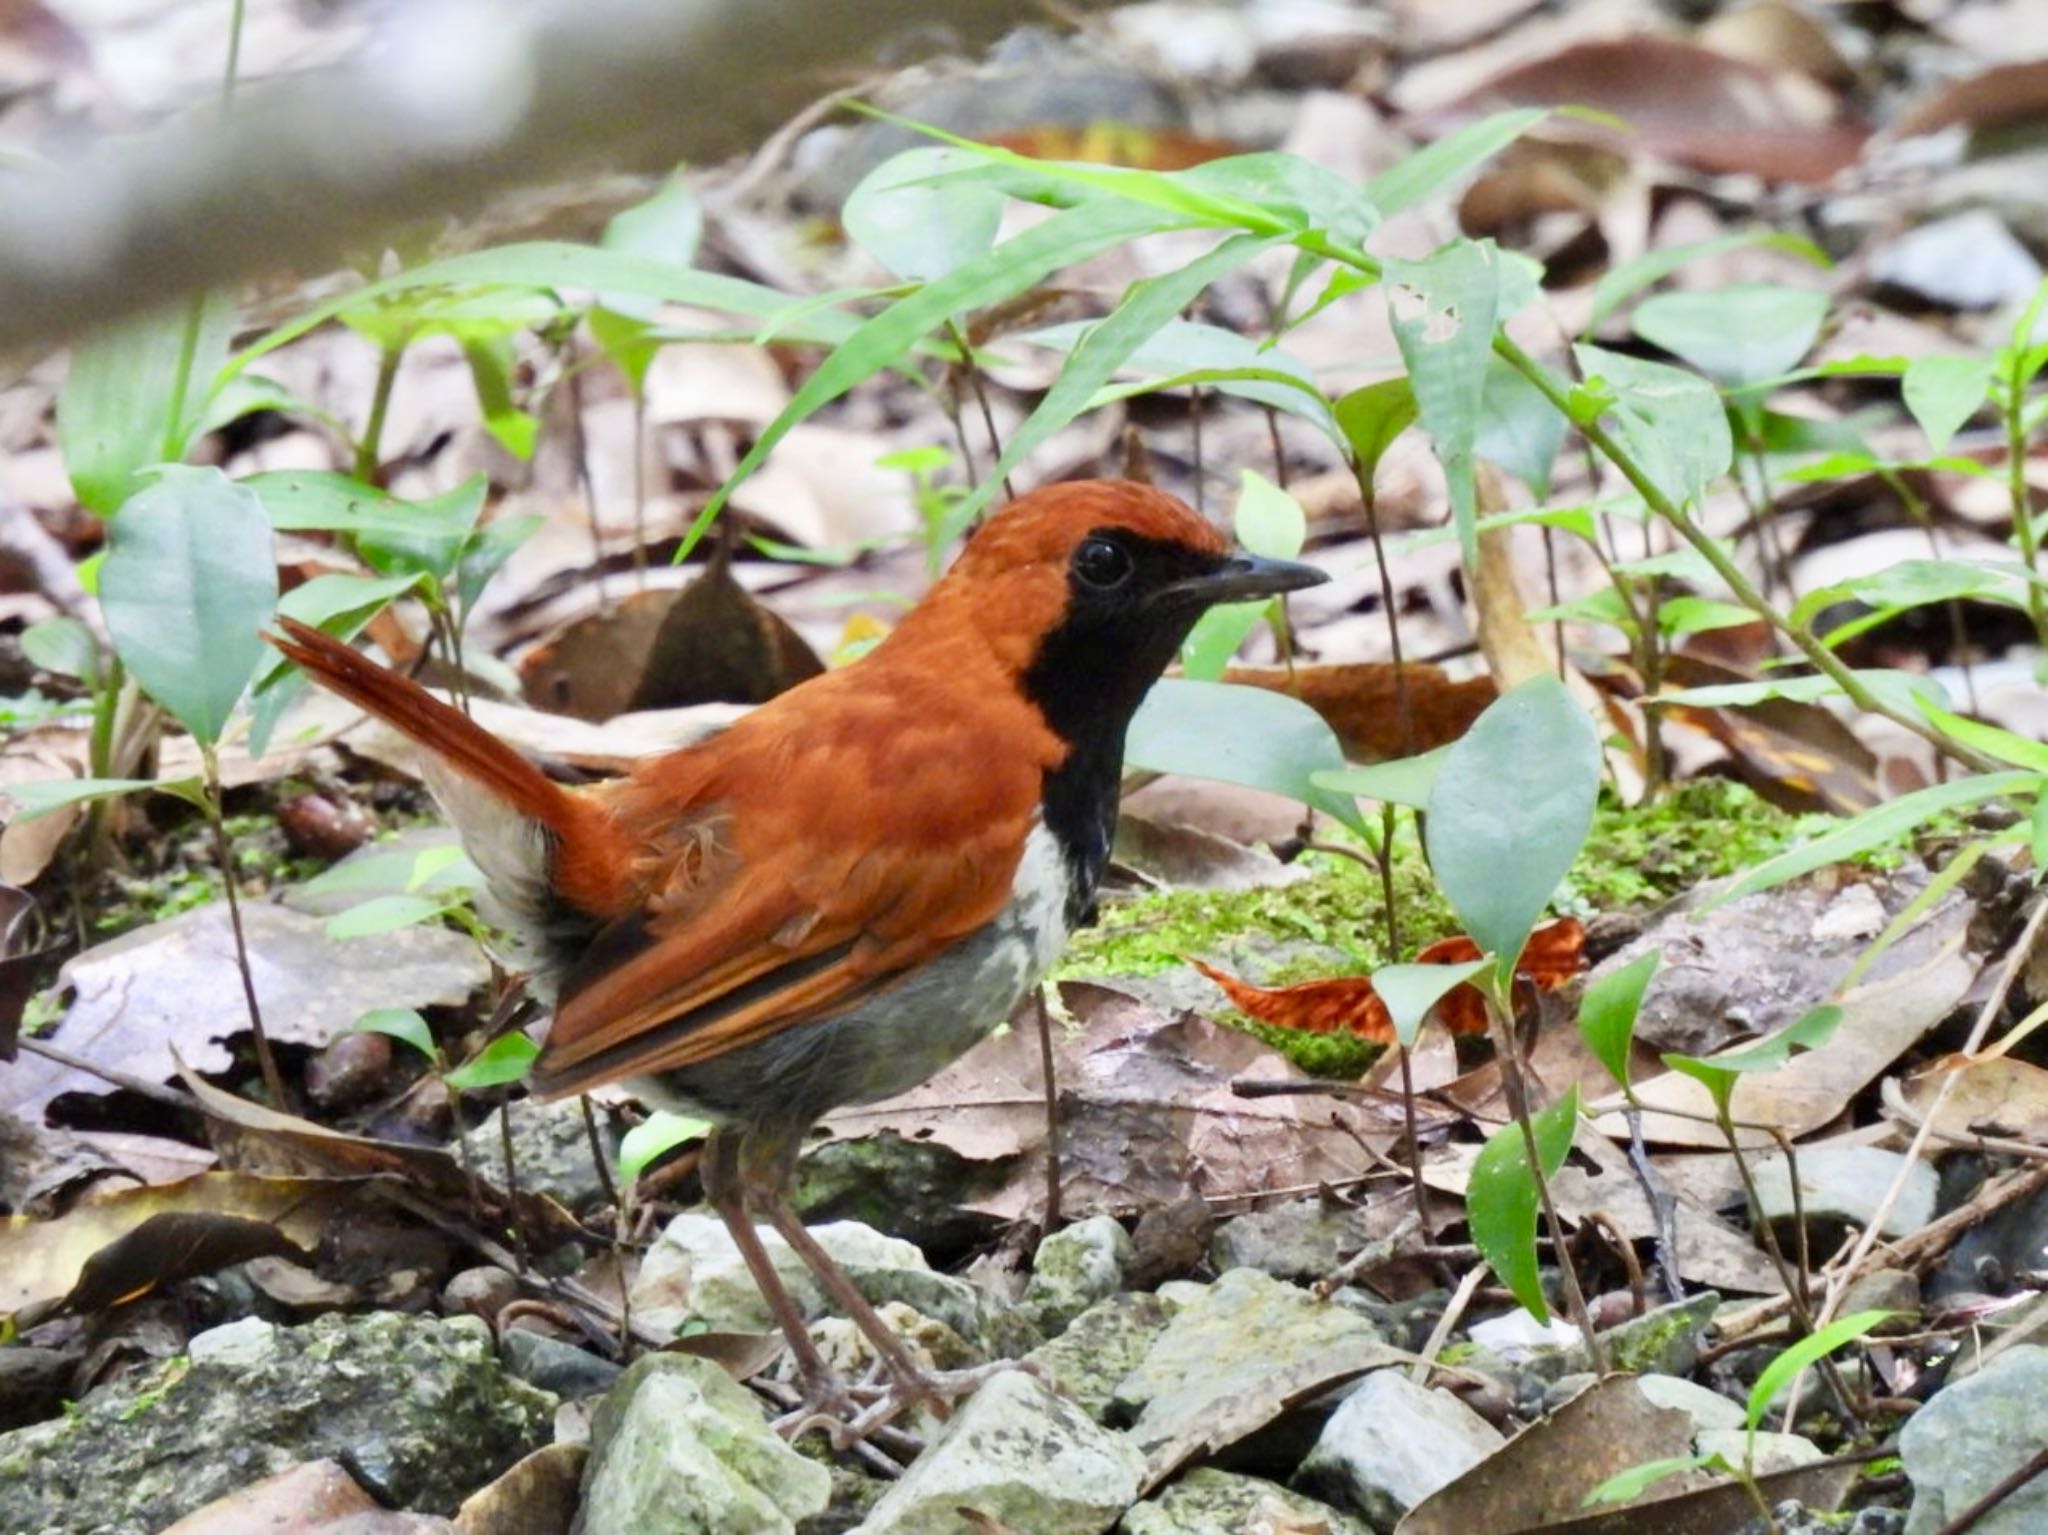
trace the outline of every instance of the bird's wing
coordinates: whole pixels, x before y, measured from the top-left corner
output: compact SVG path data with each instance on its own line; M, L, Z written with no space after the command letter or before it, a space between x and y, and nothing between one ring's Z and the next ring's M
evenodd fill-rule
M613 800L620 822L656 831L645 903L599 935L584 966L570 975L533 1082L550 1096L702 1063L800 1023L830 1015L897 979L993 919L1007 901L1026 838L1038 813L1042 776L1061 748L1028 705L984 698L936 719L878 693L834 689L831 708L757 712L685 759L620 783Z

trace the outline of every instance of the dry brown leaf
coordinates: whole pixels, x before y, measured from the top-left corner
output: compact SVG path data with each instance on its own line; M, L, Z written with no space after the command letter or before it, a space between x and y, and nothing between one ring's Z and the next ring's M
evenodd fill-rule
M1282 863L1274 853L1195 826L1153 819L1126 811L1118 817L1111 851L1113 866L1158 887L1187 889L1238 890L1289 885L1311 877L1302 865Z
M323 1460L298 1464L213 1501L165 1528L159 1535L286 1535L432 1535L457 1529L441 1517L382 1509L335 1461Z
M1486 675L1455 681L1439 665L1405 662L1399 680L1390 661L1271 667L1232 666L1222 675L1225 682L1259 687L1298 698L1322 716L1336 734L1348 759L1371 764L1426 751L1458 739L1497 696L1496 684ZM1404 691L1412 717L1412 731L1403 727L1399 705Z
M1988 1055L1974 1060L1957 1052L1939 1057L1905 1078L1901 1086L1903 1101L1923 1122L1946 1081L1956 1079L1933 1127L1946 1134L2013 1140L2048 1146L2048 1069L2007 1055Z
M533 1451L463 1502L453 1520L458 1535L566 1535L572 1526L579 1502L580 1480L588 1454L587 1445L558 1442Z
M1890 133L1898 139L1931 134L1959 124L1973 131L2036 120L2048 114L2048 59L2038 59L2003 65L1942 85L1917 103L1906 109L1892 125Z

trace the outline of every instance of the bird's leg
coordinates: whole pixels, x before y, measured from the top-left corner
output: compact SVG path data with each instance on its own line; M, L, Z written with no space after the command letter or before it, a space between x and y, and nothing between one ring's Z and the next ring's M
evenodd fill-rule
M795 1146L792 1142L784 1156L756 1159L752 1140L742 1172L750 1205L764 1215L811 1271L829 1299L857 1327L875 1349L892 1383L892 1391L853 1422L854 1433L864 1434L883 1425L918 1401L931 1402L943 1416L953 1400L971 1392L992 1375L1018 1366L1006 1361L976 1368L939 1372L927 1371L883 1319L846 1272L809 1231L787 1200L786 1191Z
M744 1188L739 1176L740 1132L720 1129L708 1136L698 1166L706 1197L725 1223L755 1283L789 1346L803 1389L802 1403L783 1420L792 1439L822 1416L836 1421L852 1411L853 1398L844 1381L827 1363L810 1336L807 1321L775 1269L748 1214Z

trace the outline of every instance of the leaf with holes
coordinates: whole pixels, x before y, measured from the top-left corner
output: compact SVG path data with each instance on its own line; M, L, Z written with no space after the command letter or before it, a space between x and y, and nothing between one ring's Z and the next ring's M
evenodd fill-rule
M1469 568L1477 563L1475 451L1493 333L1502 298L1502 255L1491 243L1460 240L1443 247L1422 262L1387 261L1384 268L1390 318L1410 378L1422 425L1428 430L1447 481L1463 556Z

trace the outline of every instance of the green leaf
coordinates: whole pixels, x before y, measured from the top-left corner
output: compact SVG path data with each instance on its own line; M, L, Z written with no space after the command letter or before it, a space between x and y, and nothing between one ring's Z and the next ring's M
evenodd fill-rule
M446 584L479 535L477 526L488 492L488 480L480 472L442 495L414 502L401 500L349 476L334 473L293 471L253 475L240 483L257 493L273 525L281 531L326 530L347 534L364 560L382 575L425 575Z
M1474 449L1478 456L1520 480L1539 502L1549 497L1555 462L1569 424L1565 416L1516 369L1496 355L1489 358L1481 404L1481 418Z
M516 404L513 383L519 363L510 335L464 340L461 348L469 366L481 414L487 431L508 453L523 462L531 459L538 436L538 420Z
M1657 607L1658 628L1668 637L1674 638L1694 633L1758 623L1758 615L1749 608L1733 603L1689 595L1666 597Z
M79 778L10 783L0 788L0 793L11 799L15 808L7 820L8 824L26 823L68 805L115 797L137 791L163 789L164 785L153 779Z
M1494 1131L1481 1150L1471 1173L1466 1196L1468 1226L1473 1241L1503 1284L1539 1322L1548 1322L1549 1313L1540 1282L1536 1241L1541 1197L1528 1158L1522 1126L1511 1121ZM1575 1085L1556 1103L1530 1116L1544 1177L1555 1176L1570 1150L1578 1111L1578 1091Z
M1597 414L1614 416L1617 436L1663 495L1681 504L1697 499L1732 463L1733 443L1722 402L1712 386L1694 373L1581 344L1573 348L1579 367L1595 385L1589 405L1602 405Z
M1376 473L1378 463L1400 434L1416 421L1419 412L1410 378L1403 375L1360 387L1339 398L1333 407L1336 421L1359 466L1360 476L1370 483Z
M385 933L419 925L437 918L448 910L448 903L410 895L386 895L371 898L335 915L326 922L324 930L327 937L339 941Z
M347 640L394 600L417 586L422 578L416 575L373 578L328 572L307 580L279 598L277 614L291 617ZM282 655L267 651L257 674L251 697L249 745L251 756L262 756L283 713L307 685L307 678Z
M1892 843L1935 814L1981 803L2005 794L2038 793L2041 775L2027 771L2000 771L1933 785L1872 807L1818 837L1796 845L1750 869L1703 908L1710 911L1742 897L1771 888L1805 874Z
M1601 1504L1633 1502L1655 1484L1672 1476L1707 1467L1715 1457L1710 1455L1694 1454L1642 1462L1608 1478L1586 1494L1582 1500L1582 1508Z
M1365 194L1383 218L1411 208L1488 160L1550 115L1547 109L1528 108L1506 111L1478 120L1405 157L1366 184Z
M1776 377L1793 368L1811 347L1827 317L1828 299L1823 292L1760 284L1740 284L1715 290L1664 293L1645 300L1633 314L1635 334L1680 358L1723 385L1736 386Z
M1323 810L1362 835L1366 828L1354 801L1315 786L1314 774L1343 767L1343 754L1327 723L1313 709L1293 698L1264 689L1167 677L1155 685L1130 725L1124 757L1128 767L1163 773L1179 773L1269 790Z
M2048 793L2041 793L2036 796L2030 821L2029 847L2036 869L2048 868Z
M1319 772L1312 776L1320 788L1366 799L1426 810L1438 776L1451 747L1451 742L1421 754L1380 763Z
M1191 631L1181 650L1181 673L1184 678L1199 681L1213 681L1220 678L1245 641L1269 611L1271 603L1263 601L1217 605L1205 612Z
M102 672L99 643L89 628L79 620L66 616L59 616L37 622L21 633L20 642L24 655L39 668L57 675L73 677L97 690Z
M953 178L934 185L932 179L981 161L969 151L952 147L925 145L897 154L871 170L847 197L839 218L846 235L899 279L930 282L985 254L995 243L1008 198L988 180Z
M90 336L75 348L56 404L59 442L74 489L84 507L109 516L141 488L140 470L155 464L183 459L205 411L211 384L225 359L234 318L233 301L218 295L205 299L189 357L186 352L190 307L185 301L120 321ZM180 408L177 421L170 418L175 403Z
M474 606L484 589L516 551L546 523L543 514L533 513L497 517L473 531L464 541L457 564L455 585L458 598L465 611Z
M1253 553L1272 558L1291 559L1299 554L1306 537L1306 516L1298 502L1284 490L1248 468L1241 471L1241 488L1233 520L1238 543ZM1258 622L1273 609L1271 600L1213 606L1200 618L1182 648L1182 675L1197 680L1212 680L1219 676Z
M1921 696L1916 701L1922 713L1947 735L1993 759L2042 774L2048 774L2048 745L2021 736L1996 726L1951 713Z
M1502 269L1500 253L1491 243L1460 240L1446 245L1422 262L1388 261L1383 269L1390 317L1410 378L1422 425L1427 429L1445 473L1464 560L1469 568L1477 564L1475 448L1494 329L1501 300Z
M621 1139L618 1155L618 1182L630 1191L651 1164L674 1147L707 1134L714 1127L707 1121L663 1110L655 1110L645 1120L629 1129Z
M1824 674L1774 676L1759 681L1684 689L1659 695L1648 702L1653 705L1684 704L1699 708L1746 707L1771 699L1811 701L1840 695L1838 683ZM1868 691L1894 708L1911 710L1917 697L1926 696L1940 701L1946 698L1938 683L1925 675L1873 668L1853 673Z
M1761 1371L1748 1396L1746 1426L1751 1435L1755 1433L1774 1397L1798 1373L1894 1317L1897 1313L1885 1310L1868 1310L1841 1317L1781 1351Z
M469 1061L445 1073L443 1079L448 1086L459 1091L474 1091L518 1082L526 1078L541 1049L523 1033L514 1030L493 1041Z
M1447 993L1491 964L1490 955L1478 959L1452 964L1400 964L1385 966L1373 972L1371 978L1374 991L1387 1008L1401 1046L1411 1049L1428 1014Z
M1600 776L1600 743L1588 716L1557 678L1542 675L1520 685L1493 702L1446 754L1429 799L1425 838L1429 859L1444 894L1475 944L1496 956L1503 975L1510 975L1532 928L1573 863L1590 827Z
M1587 1046L1614 1079L1626 1089L1630 1084L1629 1064L1634 1028L1646 990L1660 963L1661 954L1653 948L1628 964L1596 978L1589 983L1579 1006L1578 1028Z
M1698 259L1753 246L1765 246L1802 257L1820 268L1832 265L1824 251L1805 237L1756 230L1654 251L1607 271L1595 285L1591 309L1584 334L1588 336L1625 301Z
M2027 579L2024 569L2009 562L1968 561L1943 559L1906 559L1868 573L1809 592L1792 609L1791 622L1804 625L1826 609L1848 599L1860 602L1871 608L1895 613L1921 606L1958 599L2001 600L2016 607L2024 600L2020 591Z
M1746 1048L1709 1057L1696 1057L1674 1052L1662 1054L1665 1065L1702 1083L1712 1095L1720 1112L1726 1115L1736 1079L1743 1074L1779 1069L1798 1051L1814 1049L1825 1043L1844 1016L1843 1009L1831 1003L1813 1008L1789 1026Z
M1902 397L1907 409L1928 439L1931 455L1944 455L1957 432L1983 406L1992 382L1992 359L1978 355L1932 354L1911 359L1902 377Z
M350 1032L377 1033L396 1039L410 1046L432 1061L438 1057L438 1051L430 1030L420 1013L410 1008L394 1007L371 1010L359 1017L351 1027Z
M736 486L757 468L789 430L861 382L894 363L925 335L961 312L999 303L1031 288L1056 268L1083 261L1122 241L1184 222L1148 208L1112 202L1080 206L1048 218L892 305L858 327L805 382L774 422L764 429L728 479L708 500L677 551L680 559L711 524Z
M694 262L703 233L704 217L701 204L687 183L680 177L670 177L649 199L612 217L601 239L604 249L646 259L678 271L689 269ZM598 306L624 318L646 320L654 315L659 301L640 294L610 293L599 295Z
M271 528L258 496L215 470L169 466L152 486L133 497L109 525L109 549L100 577L101 600L114 649L140 686L204 745L216 743L264 652L260 632L274 614L279 594Z
M458 845L446 844L418 850L401 849L355 855L298 886L302 894L309 898L360 891L474 890L483 888L483 874Z
M1082 413L1098 390L1128 361L1132 354L1212 283L1271 246L1276 236L1242 235L1231 238L1181 269L1132 283L1115 309L1081 338L1055 381L1028 418L1013 432L989 474L951 509L941 536L949 539L967 526L1000 490L1002 481L1030 452Z

